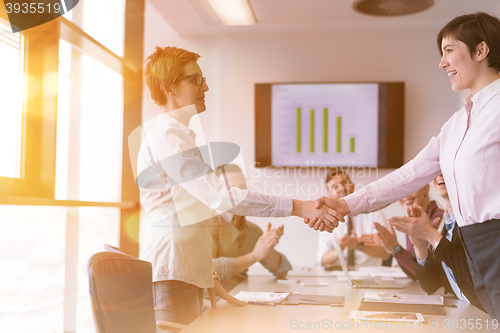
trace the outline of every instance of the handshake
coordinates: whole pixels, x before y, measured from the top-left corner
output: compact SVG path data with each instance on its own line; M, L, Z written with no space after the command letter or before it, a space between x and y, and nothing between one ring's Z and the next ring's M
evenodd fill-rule
M304 201L293 199L293 206L292 215L304 218L304 223L315 230L331 232L339 225L339 221L345 222L344 216L351 213L349 208L345 200L328 197L322 197L314 201Z

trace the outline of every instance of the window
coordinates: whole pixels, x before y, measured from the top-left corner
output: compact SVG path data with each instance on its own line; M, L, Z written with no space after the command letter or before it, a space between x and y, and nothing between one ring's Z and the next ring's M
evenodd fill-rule
M89 207L82 208L18 206L0 205L0 264L2 268L0 274L0 323L3 332L16 333L37 333L41 332L62 333L69 330L63 330L65 313L74 312L76 316L70 325L66 320L66 325L75 326L78 333L95 332L90 306L86 265L89 258L92 254L103 250L103 243L118 245L120 212L119 208ZM73 291L67 292L68 287Z
M7 22L0 18L0 73L2 73L2 78L0 81L0 98L2 105L0 128L0 155L3 162L0 165L0 177L20 178L21 156L21 138L22 110L21 106L22 96L22 77L23 63L22 36L18 33L14 33L10 32L10 26Z
M3 171L0 175L0 195L48 198L54 198L55 152L55 129L57 90L57 55L57 30L57 21L55 20L28 30L19 35L4 30L2 47L0 47L0 59L4 60L1 64L9 75L4 81L3 75L1 81L10 83L2 93L2 108L0 114L0 124L7 126L6 132L0 135L6 144L2 144L8 157L0 163ZM7 39L13 43L9 46L5 43ZM8 101L4 104L3 96ZM6 21L2 21L4 29Z
M140 89L125 95L124 90L130 77L138 78L141 86L142 40L142 28L133 27L141 36L139 61L124 60L125 0L110 0L113 10L103 10L102 1L87 0L79 2L71 12L62 17L18 34L12 34L6 21L0 21L0 82L0 139L10 145L0 145L0 262L3 268L0 272L0 326L2 331L30 333L95 332L90 306L86 265L91 254L103 250L102 243L118 246L125 237L133 238L134 230L121 230L121 225L137 224L135 211L123 211L122 170L130 161L123 162L123 132L125 127L124 107L130 105L130 96L143 93ZM140 16L143 0L130 0L129 3ZM129 99L129 103L124 103L125 96ZM90 204L95 207L81 207ZM134 128L139 124L130 124Z

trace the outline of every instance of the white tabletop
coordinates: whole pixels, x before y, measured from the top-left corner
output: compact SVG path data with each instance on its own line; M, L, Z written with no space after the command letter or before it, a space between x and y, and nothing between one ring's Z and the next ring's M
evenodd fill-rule
M363 296L368 289L353 289L345 282L338 281L336 277L300 277L301 282L313 283L326 282L329 286L300 286L300 284L278 284L275 277L252 275L230 292L233 296L240 291L285 292L289 291L304 294L311 294L345 296L345 303L343 307L333 307L322 305L281 305L275 306L249 305L242 307L227 304L224 300L219 301L217 308L210 308L181 332L186 333L212 332L216 333L233 332L295 332L299 331L330 332L336 331L373 332L381 329L402 332L446 332L463 331L500 332L497 321L497 329L492 329L492 319L485 313L473 306L454 298L446 297L446 304L454 304L458 307L445 307L446 315L424 315L425 323L414 327L409 324L399 323L399 329L394 322L389 329L389 323L371 322L356 323L349 320L350 310L357 310ZM398 279L399 283L405 285L406 289L386 289L382 291L410 294L424 294L418 283L409 279Z

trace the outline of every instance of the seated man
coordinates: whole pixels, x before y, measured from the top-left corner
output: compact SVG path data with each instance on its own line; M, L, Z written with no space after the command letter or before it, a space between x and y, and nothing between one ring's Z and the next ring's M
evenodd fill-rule
M368 214L361 214L353 217L348 216L345 223L340 223L338 228L334 231L339 238L339 242L343 250L349 266L368 266L381 265L382 261L388 258L388 254L382 246L366 245L358 240L358 235L371 234L375 232L373 224L376 221L386 226L386 219L383 211L378 211ZM340 169L332 168L327 173L325 181L328 191L328 196L339 199L350 194L354 191L354 185L347 174ZM318 263L326 267L338 264L338 255L333 245L332 234L324 232L319 234L319 244L317 254Z
M292 267L290 263L285 256L274 249L283 233L284 227L282 226L271 230L271 222L264 233L257 225L246 220L245 216L238 216L225 212L212 219L211 224L211 233L213 241L212 246L212 258L214 269L220 276L222 286L227 290L231 290L246 277L246 271L252 264L259 262L278 278L284 278ZM229 185L241 188L246 190L246 179L240 168L236 165L226 165L224 168Z
M414 265L412 260L414 253L413 245L409 237L406 234L406 248L402 247L399 243L393 229L384 227L379 224L374 224L377 231L376 237L367 236L367 234L360 239L369 245L382 244L384 247L397 261L402 270L413 280L417 279ZM415 192L409 196L399 200L400 205L406 209L416 204L420 206L432 220L442 216L443 210L438 207L436 202L429 199L429 186L428 184L421 189Z
M438 223L440 219L435 219L433 224L420 207L411 207L407 217L394 217L388 220L398 230L404 232L410 237L415 249L415 255L413 259L418 280L422 288L426 293L431 294L441 287L445 287L445 292L452 293L461 300L472 304L484 311L483 307L476 294L464 250L459 237L458 230L443 176L439 175L433 182L437 192L444 200L447 210L444 217L445 227L440 234L432 225ZM427 249L430 243L433 250Z

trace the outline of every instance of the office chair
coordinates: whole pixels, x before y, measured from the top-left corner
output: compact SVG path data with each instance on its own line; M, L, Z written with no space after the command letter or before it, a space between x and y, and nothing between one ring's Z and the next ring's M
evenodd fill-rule
M88 263L89 289L95 326L97 333L156 333L157 326L162 330L168 330L176 332L180 332L185 325L169 322L155 322L154 306L152 290L152 264L121 252L117 249L110 247L110 251L97 253L91 256Z

